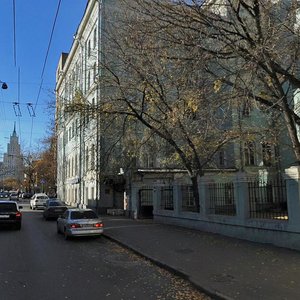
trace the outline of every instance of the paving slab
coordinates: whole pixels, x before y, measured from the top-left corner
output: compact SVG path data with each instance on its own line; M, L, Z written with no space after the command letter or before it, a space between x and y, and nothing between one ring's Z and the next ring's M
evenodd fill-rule
M135 220L124 217L112 217L104 216L105 231L104 235L133 250L141 255L187 279L201 290L217 299L241 299L245 300L262 299L289 299L293 300L300 299L300 252L265 244L256 243L182 227L157 223L152 220Z

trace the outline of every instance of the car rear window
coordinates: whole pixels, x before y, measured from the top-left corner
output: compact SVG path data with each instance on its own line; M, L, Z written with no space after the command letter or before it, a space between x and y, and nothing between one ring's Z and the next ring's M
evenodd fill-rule
M16 204L12 203L0 203L0 212L16 212L17 210L17 208Z
M48 199L48 197L46 196L37 196L37 199Z
M70 218L73 219L93 219L98 218L98 217L95 212L91 211L74 211L70 213L72 214L71 215Z
M63 206L63 203L58 201L52 201L48 203L48 206Z

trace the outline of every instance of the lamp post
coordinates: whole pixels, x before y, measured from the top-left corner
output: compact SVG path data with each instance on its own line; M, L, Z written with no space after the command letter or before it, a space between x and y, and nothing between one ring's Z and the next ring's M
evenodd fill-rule
M8 87L8 85L4 82L0 80L1 85L2 84L1 88L3 89L7 89Z

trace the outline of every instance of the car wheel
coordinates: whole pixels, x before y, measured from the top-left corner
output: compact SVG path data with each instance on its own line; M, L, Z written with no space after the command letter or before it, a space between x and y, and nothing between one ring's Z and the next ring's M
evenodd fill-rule
M64 236L65 240L68 240L69 238L68 234L67 236L66 228L64 228Z

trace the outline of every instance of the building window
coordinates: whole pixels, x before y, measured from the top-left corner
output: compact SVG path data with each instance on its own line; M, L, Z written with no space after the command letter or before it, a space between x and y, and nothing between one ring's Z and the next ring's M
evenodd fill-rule
M253 142L246 142L245 145L244 150L245 166L251 166L255 165L255 146Z
M91 150L91 169L94 170L95 168L95 145L92 145Z
M91 74L90 73L92 72L88 71L87 85L87 88L89 91L91 79Z
M67 166L67 178L70 178L70 159L68 159Z
M86 196L85 194L86 202L85 202L87 205L89 197L88 191L89 191L87 187L86 190Z
M91 54L91 43L89 39L87 47L88 49L87 50L87 54L89 58Z
M86 156L85 159L86 157L86 171L88 171L89 165L89 150L87 146L86 150L86 154L85 152Z
M94 64L93 69L94 75L93 73L94 77L94 83L96 81L97 71L97 66L95 62Z
M272 162L272 152L271 145L269 143L265 142L263 142L262 145L262 151L263 165L266 166L271 166Z
M70 141L72 137L72 132L71 131L72 129L70 125L68 132L69 138L68 140Z
M72 139L75 135L75 127L74 129L75 125L73 121L72 124Z
M76 119L75 122L75 135L78 136L78 119Z
M94 28L93 39L93 47L95 50L97 43L97 27Z
M251 103L249 99L245 99L247 100L244 100L242 106L243 104L242 109L242 114L243 116L248 117L250 115L251 109Z
M225 154L224 150L220 150L222 151L219 151L219 166L221 167L225 167Z
M75 158L75 175L78 174L78 156L76 153Z

